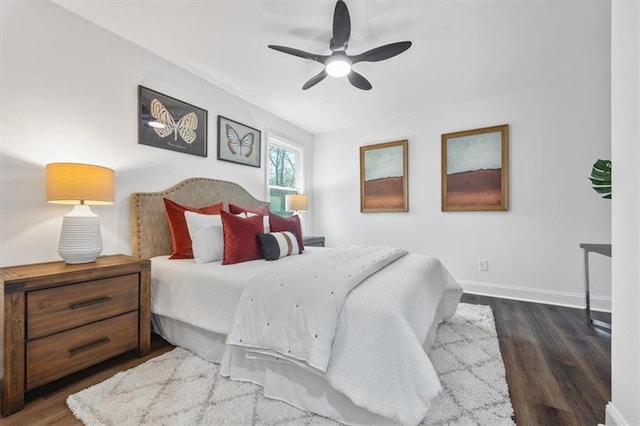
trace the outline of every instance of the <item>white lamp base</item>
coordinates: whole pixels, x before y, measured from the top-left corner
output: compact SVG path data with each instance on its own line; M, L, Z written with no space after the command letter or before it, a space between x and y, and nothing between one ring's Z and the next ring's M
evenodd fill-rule
M63 221L58 250L60 256L69 264L77 264L93 262L103 250L99 217L86 205L76 205L73 210L64 216Z

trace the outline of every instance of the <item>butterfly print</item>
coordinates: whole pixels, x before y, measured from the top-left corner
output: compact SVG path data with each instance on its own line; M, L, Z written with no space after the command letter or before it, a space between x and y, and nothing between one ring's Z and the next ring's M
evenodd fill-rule
M173 133L175 142L178 140L178 135L188 144L192 144L196 139L196 131L198 124L198 120L194 111L182 117L176 122L172 116L162 103L156 99L153 99L150 105L151 113L156 121L164 125L164 127L153 127L153 129L157 135L163 138L167 137Z
M245 157L250 157L253 151L254 139L255 136L253 132L246 133L241 140L236 131L228 124L226 124L226 132L228 140L228 146L231 152L235 155L241 155Z

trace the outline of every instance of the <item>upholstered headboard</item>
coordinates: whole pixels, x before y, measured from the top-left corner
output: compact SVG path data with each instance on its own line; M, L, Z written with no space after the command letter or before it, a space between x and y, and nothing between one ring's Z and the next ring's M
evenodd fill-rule
M229 202L247 208L255 208L269 204L255 198L241 186L233 182L204 178L190 178L162 191L145 193L132 193L131 198L131 225L132 231L131 240L133 256L148 258L172 253L172 242L163 199L165 197L183 205L194 207L203 207L224 202L227 212Z

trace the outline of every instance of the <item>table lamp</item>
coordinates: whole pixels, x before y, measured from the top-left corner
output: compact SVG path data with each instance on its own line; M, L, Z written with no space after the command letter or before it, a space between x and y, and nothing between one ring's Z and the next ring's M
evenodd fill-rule
M108 168L94 165L73 163L51 163L46 165L46 193L48 202L58 204L71 204L75 206L63 219L58 251L61 257L69 264L88 263L94 261L103 250L99 217L91 211L89 205L101 205L112 204L114 199L114 171Z
M291 194L285 196L285 211L293 211L297 214L300 211L308 211L308 199L307 195L299 194Z

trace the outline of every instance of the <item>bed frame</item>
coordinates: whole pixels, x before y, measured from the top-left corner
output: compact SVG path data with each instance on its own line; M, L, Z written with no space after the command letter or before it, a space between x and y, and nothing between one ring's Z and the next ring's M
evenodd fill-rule
M163 198L167 198L180 204L193 207L202 207L223 202L227 212L229 202L247 208L257 208L269 203L257 199L241 186L232 182L206 178L190 178L162 191L133 193L130 200L131 204L131 243L133 256L147 259L155 256L172 254L172 241L164 205Z

